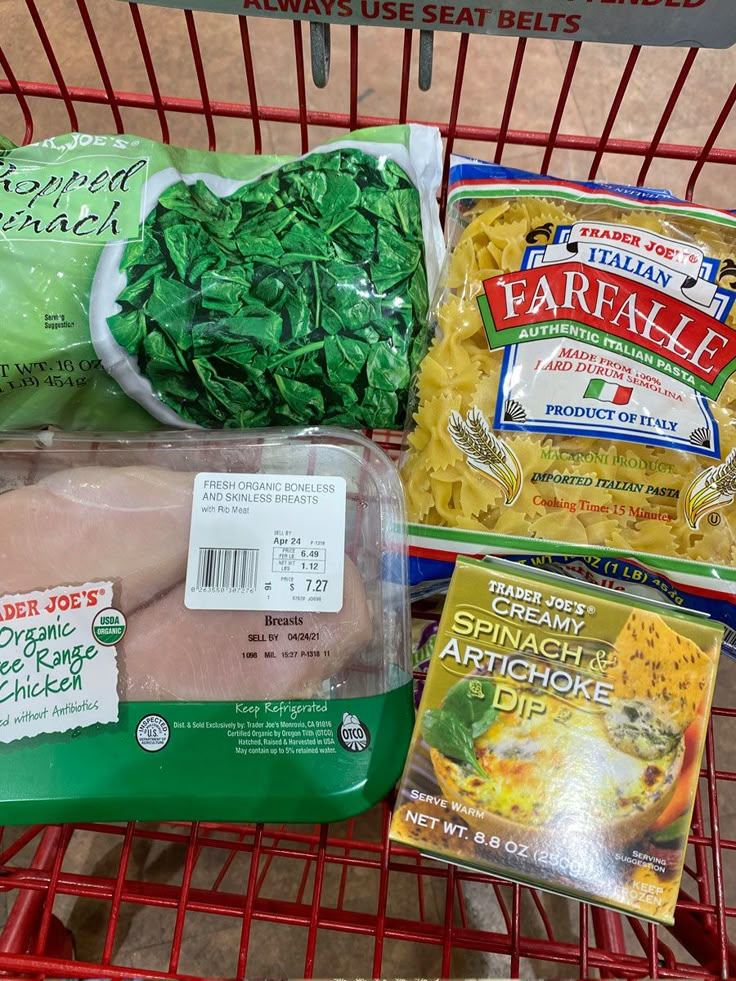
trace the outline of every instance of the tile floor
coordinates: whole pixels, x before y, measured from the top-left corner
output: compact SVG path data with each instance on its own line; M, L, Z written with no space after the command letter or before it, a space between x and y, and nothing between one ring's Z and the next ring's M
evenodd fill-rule
M664 136L664 142L701 145L708 136L736 77L736 50L699 53ZM561 133L598 136L604 126L629 50L592 44L583 49L560 129ZM685 56L684 50L643 48L611 136L636 140L650 140ZM512 39L471 37L460 111L461 124L500 125L516 43ZM510 126L515 130L545 131L554 112L571 47L567 43L533 40L527 44ZM359 113L376 117L398 112L402 32L366 28L360 33ZM297 98L291 25L281 22L250 20L258 96L262 105L295 107ZM148 83L126 4L111 0L86 0L116 90L148 92ZM197 98L198 90L182 13L141 8L163 94ZM196 14L211 100L248 101L240 43L229 16ZM222 917L189 914L179 971L197 977L233 976L241 925ZM174 912L123 908L116 938L114 962L152 971L167 970ZM99 75L74 0L45 0L38 4L68 84L100 87ZM304 966L304 929L256 923L247 968L250 976L301 976ZM0 0L0 40L18 77L51 82L51 71L22 0ZM436 37L433 84L428 93L418 91L415 42L409 105L409 118L442 121L448 117L458 44L458 37L446 34ZM367 974L373 957L370 938L323 932L318 945L314 976ZM103 903L61 897L53 910L74 934L79 959L93 961L99 957L107 920ZM310 109L348 111L348 30L334 27L331 79L321 92L308 79L307 96ZM130 877L175 884L181 880L182 847L138 842L134 848ZM115 873L120 847L87 833L76 832L63 867L103 876ZM383 966L385 976L431 976L440 972L437 948L387 942ZM736 170L709 163L697 184L696 199L713 206L736 209ZM500 908L488 886L474 885L465 892L469 924L504 931ZM509 973L508 958L461 951L452 962L452 976L499 976ZM30 99L37 139L72 129L63 103ZM252 153L254 133L246 120L217 119L218 149ZM691 164L663 159L652 164L647 183L683 193ZM206 127L198 116L168 113L171 142L206 146ZM299 128L267 121L262 124L263 152L299 152ZM557 934L577 942L578 907L551 896L545 902ZM349 901L357 909L375 910L375 883L371 873L352 870L348 882ZM549 169L560 176L586 177L592 154L573 150L556 150ZM636 156L604 154L598 176L608 180L635 180L641 163ZM107 107L77 103L78 129L105 133L114 123ZM406 876L391 878L390 901L394 910L416 915L416 889ZM0 132L20 141L25 122L11 96L0 98ZM126 130L160 139L156 115L141 110L122 109ZM532 170L540 167L544 149L515 144L504 149L503 161ZM267 888L276 896L295 890L293 866L285 861L270 868ZM736 751L724 719L717 724L720 768L736 770ZM736 705L736 665L728 661L720 672L718 702ZM194 873L202 887L212 883L222 862L222 856L205 849ZM720 814L727 834L736 829L736 797L728 783L722 786ZM571 969L526 960L521 967L524 977L569 977ZM248 867L234 862L222 886L242 893ZM442 889L429 889L428 915L442 922L445 899ZM522 909L522 932L542 938L541 923L532 909ZM736 110L721 131L718 146L736 147ZM456 150L491 158L495 145L459 142ZM376 813L361 818L356 834L376 834ZM309 137L312 146L335 133L328 128L310 126ZM0 925L8 914L8 897L0 891ZM734 852L725 853L726 870L734 882ZM733 885L726 900L736 906ZM337 888L327 876L325 890ZM18 832L8 828L8 841Z

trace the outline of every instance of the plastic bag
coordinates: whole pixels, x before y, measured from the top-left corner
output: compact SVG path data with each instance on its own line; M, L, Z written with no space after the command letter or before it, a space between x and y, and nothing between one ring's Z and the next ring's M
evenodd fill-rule
M599 575L629 589L651 588L666 600L668 585L694 587L704 596L732 598L736 579L736 428L736 333L736 220L728 214L675 200L669 193L617 186L576 184L455 157L451 169L448 214L449 252L434 312L436 338L417 375L415 410L402 467L415 555L414 578L443 578L429 563L458 553L527 556L544 563L549 555L586 556L599 563ZM638 574L615 566L620 554L632 555Z
M6 429L54 425L69 429L137 430L166 426L217 428L334 423L356 428L402 428L411 373L426 349L426 298L435 281L442 245L435 196L442 172L438 131L414 125L360 131L298 158L240 156L179 149L128 136L69 135L0 154L0 291L6 312L0 379L0 426Z

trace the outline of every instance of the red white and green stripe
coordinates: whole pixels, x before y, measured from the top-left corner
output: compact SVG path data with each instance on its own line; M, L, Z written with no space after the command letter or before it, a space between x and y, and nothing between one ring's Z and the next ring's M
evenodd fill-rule
M602 402L611 403L617 405L625 405L629 403L633 391L632 387L623 386L608 382L601 378L591 379L584 394L584 398L595 399Z

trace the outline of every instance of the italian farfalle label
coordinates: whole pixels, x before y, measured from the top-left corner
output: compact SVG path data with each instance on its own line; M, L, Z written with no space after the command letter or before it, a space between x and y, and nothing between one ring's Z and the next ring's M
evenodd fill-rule
M719 265L699 248L639 228L589 221L557 227L551 242L527 247L520 272L486 280L480 304L491 347L505 347L500 389L493 425L495 429L588 436L681 449L719 459L721 454L719 434L708 400L717 398L731 372L736 354L736 336L723 322L733 306L734 294L716 283Z

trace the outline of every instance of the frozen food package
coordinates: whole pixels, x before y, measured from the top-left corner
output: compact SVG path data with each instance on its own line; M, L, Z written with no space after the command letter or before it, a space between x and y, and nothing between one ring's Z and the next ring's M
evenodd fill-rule
M418 371L402 473L406 489L415 585L446 579L443 563L458 554L526 557L535 563L562 556L589 561L596 581L678 603L715 605L706 611L730 625L728 647L736 636L733 598L736 585L736 219L730 214L674 198L669 192L607 184L577 183L458 157L451 163L447 212L448 252L432 311L434 340Z
M405 571L403 493L396 470L382 451L360 434L327 427L211 433L176 431L120 436L63 435L49 431L4 436L0 444L0 764L5 775L0 788L0 823L149 819L324 821L351 816L383 797L398 777L413 723L410 639Z
M0 429L55 427L78 431L118 431L181 427L210 429L329 424L359 429L403 429L412 372L426 350L428 296L436 282L443 246L436 199L442 167L440 136L434 127L408 125L361 130L317 147L301 157L236 155L177 148L139 137L68 134L20 148L0 148L0 294L5 300L4 344L0 359Z

